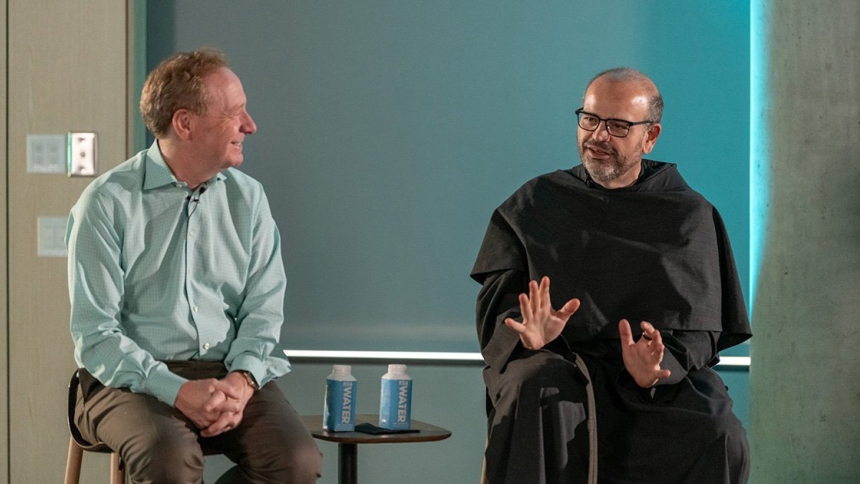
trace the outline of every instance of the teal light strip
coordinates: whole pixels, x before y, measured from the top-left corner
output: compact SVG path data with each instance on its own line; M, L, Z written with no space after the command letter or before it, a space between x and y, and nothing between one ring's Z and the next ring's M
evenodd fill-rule
M769 79L767 42L769 35L767 19L765 12L767 0L752 0L750 7L750 134L750 281L749 309L751 313L754 306L759 272L763 262L770 197L770 179L769 138L767 134L769 101L768 94Z

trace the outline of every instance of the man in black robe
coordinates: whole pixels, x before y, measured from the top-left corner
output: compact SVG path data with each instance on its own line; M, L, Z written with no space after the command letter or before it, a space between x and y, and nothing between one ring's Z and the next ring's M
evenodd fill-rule
M745 431L734 414L725 384L711 367L719 361L719 351L752 337L727 233L716 209L684 181L673 164L642 159L652 149L661 131L662 98L652 81L634 69L620 68L601 73L589 83L579 115L578 143L582 165L541 176L526 183L494 212L471 275L482 285L477 304L477 328L484 360L488 407L487 480L492 484L568 483L595 482L608 483L745 483L749 473L749 452Z

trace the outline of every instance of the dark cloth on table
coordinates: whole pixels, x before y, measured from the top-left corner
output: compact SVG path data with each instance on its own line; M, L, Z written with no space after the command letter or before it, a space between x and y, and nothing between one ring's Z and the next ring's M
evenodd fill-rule
M494 212L471 276L482 285L477 304L477 331L486 365L484 376L488 391L489 434L487 460L489 482L584 482L588 448L584 406L584 384L570 355L581 355L591 375L596 396L600 482L745 482L748 471L748 451L744 429L732 412L732 403L719 376L710 367L718 361L718 352L752 337L727 233L716 209L686 184L673 164L644 160L642 175L634 186L609 191L594 183L582 166L550 173L529 181ZM578 297L583 304L568 322L560 338L540 352L527 351L520 345L518 335L503 324L506 317L520 318L518 294L527 291L527 281L550 276L552 306L558 308L571 298ZM640 321L649 321L660 331L667 349L662 366L673 372L654 389L640 389L623 367L617 324L620 319L628 319L637 338Z

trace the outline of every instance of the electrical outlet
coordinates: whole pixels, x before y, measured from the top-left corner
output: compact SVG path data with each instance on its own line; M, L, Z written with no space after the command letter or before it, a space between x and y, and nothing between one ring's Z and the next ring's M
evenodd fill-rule
M96 134L91 132L69 132L68 137L68 176L95 176L97 164L97 143Z

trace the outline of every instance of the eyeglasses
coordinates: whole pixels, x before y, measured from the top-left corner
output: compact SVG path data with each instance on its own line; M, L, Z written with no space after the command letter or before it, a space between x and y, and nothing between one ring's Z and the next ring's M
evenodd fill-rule
M647 120L634 122L620 119L603 119L596 115L585 111L581 108L575 111L578 117L578 123L579 127L587 131L593 131L597 130L601 122L605 122L606 130L611 136L619 138L626 137L629 133L630 127L637 125L653 123L651 120Z

